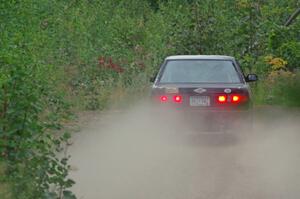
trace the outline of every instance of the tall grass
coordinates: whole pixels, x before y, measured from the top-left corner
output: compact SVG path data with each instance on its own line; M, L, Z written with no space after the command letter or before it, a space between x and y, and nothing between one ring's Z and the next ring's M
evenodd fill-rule
M258 105L273 105L291 107L300 107L300 72L297 72L292 78L290 77L279 77L275 79L271 82L266 79L263 79L257 83L253 87L254 92L255 102Z

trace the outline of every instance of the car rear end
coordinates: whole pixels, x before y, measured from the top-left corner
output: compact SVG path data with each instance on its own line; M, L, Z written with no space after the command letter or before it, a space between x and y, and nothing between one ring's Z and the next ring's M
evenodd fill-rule
M195 124L205 129L221 131L232 129L239 129L243 128L245 123L251 124L252 116L252 110L251 95L249 87L244 78L242 72L233 58L223 57L184 57L184 58L176 56L166 60L161 69L152 88L152 98L158 108L162 110L169 109L177 111L183 116L183 120L189 124ZM167 70L169 61L176 63L182 71L176 76L183 76L188 65L193 65L188 73L187 77L172 77L167 81L164 76ZM226 61L227 66L226 70L223 69L226 73L223 78L223 72L212 74L212 71L219 71ZM199 78L199 82L189 80L200 77L204 73L204 77ZM209 70L203 69L199 69L198 66L203 68L207 67L211 65ZM170 76L175 74L177 72L173 72ZM231 79L228 82L226 78ZM191 75L189 73L196 73Z

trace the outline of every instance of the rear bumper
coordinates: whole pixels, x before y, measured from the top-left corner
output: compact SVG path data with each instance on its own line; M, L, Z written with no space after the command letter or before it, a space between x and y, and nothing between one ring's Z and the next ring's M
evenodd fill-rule
M217 110L213 109L211 110L184 110L179 114L181 115L185 116L184 117L189 119L193 118L200 119L204 119L209 118L207 119L212 119L212 121L219 120L227 121L242 120L248 119L252 117L252 110Z
M189 126L202 127L206 130L219 131L223 128L230 129L239 129L252 128L253 118L253 113L252 109L240 109L242 110L234 109L222 109L213 108L209 109L195 109L163 109L159 111L166 111L177 116L174 118L179 119L180 125L182 121L182 123ZM172 120L172 117L169 118Z

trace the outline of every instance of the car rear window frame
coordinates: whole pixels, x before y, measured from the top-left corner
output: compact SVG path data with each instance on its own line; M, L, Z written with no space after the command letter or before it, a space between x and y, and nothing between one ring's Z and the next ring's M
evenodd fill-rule
M159 74L157 78L157 83L160 84L160 83L163 84L236 84L245 83L244 77L242 72L235 60L229 59L171 59L169 60L165 60L160 69ZM228 61L232 62L234 69L237 73L240 82L160 82L163 74L165 70L166 66L169 61Z

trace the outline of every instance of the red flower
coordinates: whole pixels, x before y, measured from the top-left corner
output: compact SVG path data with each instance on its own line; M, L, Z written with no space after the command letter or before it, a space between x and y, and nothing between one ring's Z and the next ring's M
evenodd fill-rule
M102 56L98 58L99 65L104 66L106 68L108 68L114 70L115 72L122 73L125 71L122 67L114 63L113 62L112 58L110 56L108 60L104 57L103 58Z
M100 65L104 65L105 63L105 57L102 57L102 56L98 58L98 62Z

